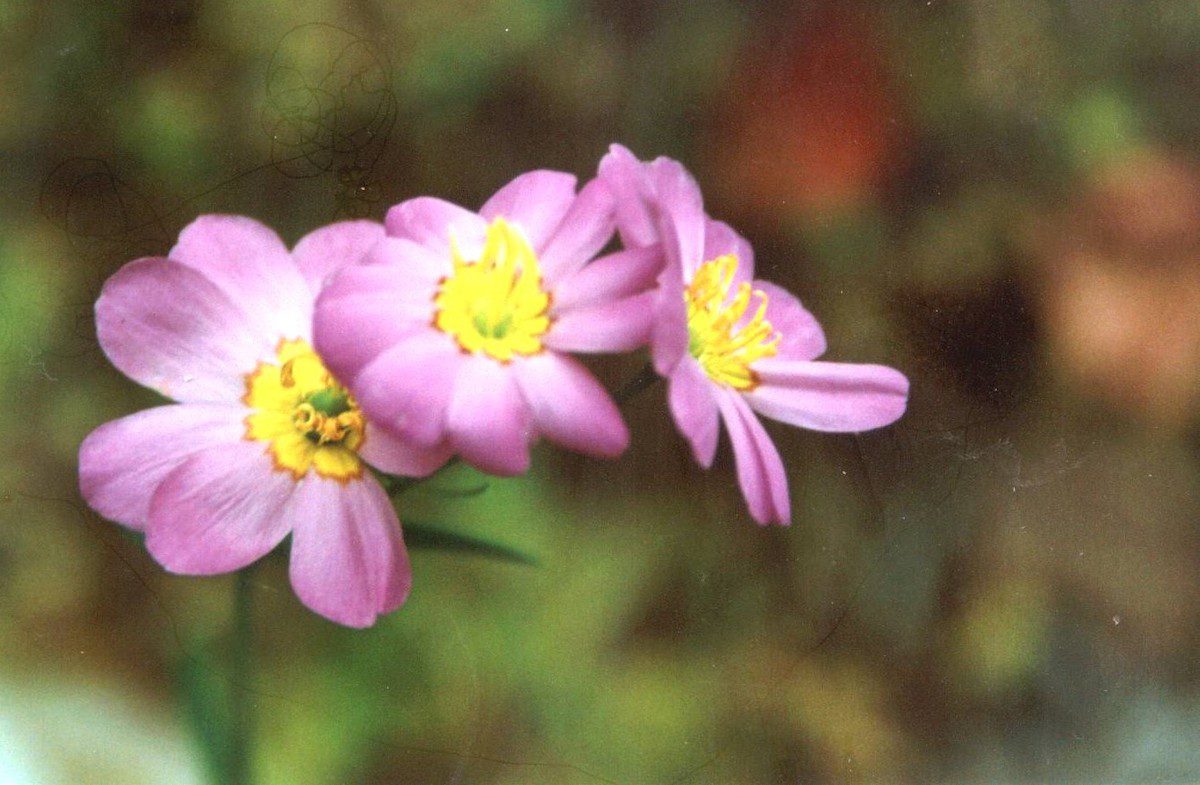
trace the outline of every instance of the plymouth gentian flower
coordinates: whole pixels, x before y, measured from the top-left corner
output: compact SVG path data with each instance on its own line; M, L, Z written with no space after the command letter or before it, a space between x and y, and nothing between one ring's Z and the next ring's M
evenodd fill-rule
M447 452L414 448L366 422L357 403L311 348L312 307L322 281L332 271L359 258L383 236L383 227L365 220L335 224L308 234L290 253L274 232L249 218L205 215L185 228L167 258L144 258L125 265L106 282L96 305L97 339L112 363L132 379L177 401L110 422L94 430L80 447L80 488L88 503L102 515L145 533L147 549L168 571L204 576L237 570L265 555L291 532L290 580L300 600L317 612L344 625L365 626L403 602L411 585L411 572L397 517L387 495L364 465L365 460L388 472L413 475L430 473L447 459Z
M387 237L359 265L345 268L333 276L318 300L314 328L317 348L354 394L368 417L399 435L425 445L446 445L479 469L501 475L519 474L528 468L530 445L539 435L576 451L600 457L614 457L625 449L629 436L620 414L603 388L568 352L608 352L629 350L646 343L651 322L652 286L662 264L657 248L634 248L592 260L613 233L613 199L603 183L593 180L577 193L573 175L538 170L516 178L490 198L477 214L436 198L416 198L392 207L386 217Z
M754 412L796 426L822 431L855 432L884 426L900 418L906 407L909 382L903 374L885 366L814 361L827 347L818 321L790 293L768 282L753 279L753 253L750 245L727 225L707 217L697 183L679 163L662 157L651 163L640 162L626 149L615 144L601 163L600 176L616 197L618 229L626 245L635 247L661 243L666 260L657 303L651 348L656 370L668 380L668 403L674 419L702 467L710 467L718 442L719 422L724 421L733 448L739 483L753 518L761 524L791 521L786 473L777 450Z

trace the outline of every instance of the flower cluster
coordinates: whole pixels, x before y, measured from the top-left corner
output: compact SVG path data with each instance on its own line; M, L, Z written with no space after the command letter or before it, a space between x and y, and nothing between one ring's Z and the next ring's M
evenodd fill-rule
M826 348L821 327L790 293L754 277L751 246L728 226L706 216L697 184L678 162L662 158L646 164L618 145L600 163L598 175L579 190L572 174L532 171L504 186L476 212L427 196L392 206L383 222L338 222L303 237L290 252L273 231L246 217L204 215L185 228L168 256L130 261L107 281L95 306L98 341L113 364L129 377L175 401L110 422L92 432L80 448L80 491L96 511L146 535L146 548L164 567L175 573L205 575L234 571L258 560L291 534L290 578L298 598L315 611L346 626L367 626L405 601L412 576L394 505L368 465L383 473L420 478L456 457L485 472L512 476L528 469L530 446L540 438L591 456L613 458L624 452L630 437L614 401L573 354L627 352L649 345L656 371L668 380L669 410L701 466L710 467L724 421L751 516L761 524L790 521L786 475L779 455L755 413L817 431L859 431L889 424L904 412L908 380L891 368L814 361ZM600 256L617 232L623 249Z

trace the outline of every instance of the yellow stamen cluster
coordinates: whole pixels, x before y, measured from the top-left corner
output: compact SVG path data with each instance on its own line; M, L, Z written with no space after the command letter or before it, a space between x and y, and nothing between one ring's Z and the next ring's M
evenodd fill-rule
M501 362L508 362L516 355L534 355L542 350L541 338L549 328L550 295L543 290L540 271L535 253L521 231L501 218L496 218L488 227L484 245L478 259L463 259L455 242L451 243L453 272L442 281L434 301L437 309L433 324L439 329L453 336L464 351L472 353L481 352Z
M738 263L736 255L725 255L701 264L684 294L687 310L687 322L689 337L689 351L712 380L742 391L752 390L759 382L750 365L756 360L777 354L780 336L766 319L767 295L760 290L754 290L749 282L740 283L730 299ZM758 305L752 316L745 318L753 297L758 299Z
M245 403L255 411L246 418L246 438L267 443L276 468L291 472L296 479L302 478L312 467L320 475L344 482L362 475L362 465L357 452L364 439L364 421L357 404L345 389L328 371L313 349L303 339L280 342L275 363L261 363L246 379Z
M352 433L362 433L363 419L358 411L346 411L333 416L317 410L311 403L305 402L296 407L293 413L293 424L311 440L315 439L318 446L329 444L340 444Z

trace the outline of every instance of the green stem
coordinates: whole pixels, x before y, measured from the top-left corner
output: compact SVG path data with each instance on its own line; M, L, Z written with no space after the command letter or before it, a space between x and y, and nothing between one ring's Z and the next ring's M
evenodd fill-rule
M229 785L250 785L252 779L251 772L252 740L254 729L251 683L253 676L253 597L253 564L236 573L234 593L234 637L231 661L231 687L230 694L232 706L229 745Z
M615 402L621 406L655 384L660 378L654 368L653 364L648 362L642 369L613 395Z

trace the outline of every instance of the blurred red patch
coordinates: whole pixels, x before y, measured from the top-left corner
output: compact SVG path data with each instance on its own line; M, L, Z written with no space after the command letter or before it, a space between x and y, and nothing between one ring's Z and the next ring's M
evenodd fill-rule
M740 72L732 78L726 116L722 118L717 166L727 190L722 196L741 210L767 211L775 218L798 215L809 218L872 200L896 166L903 127L897 119L897 101L890 86L873 17L859 12L829 10L793 24L773 42L750 48L741 56Z

